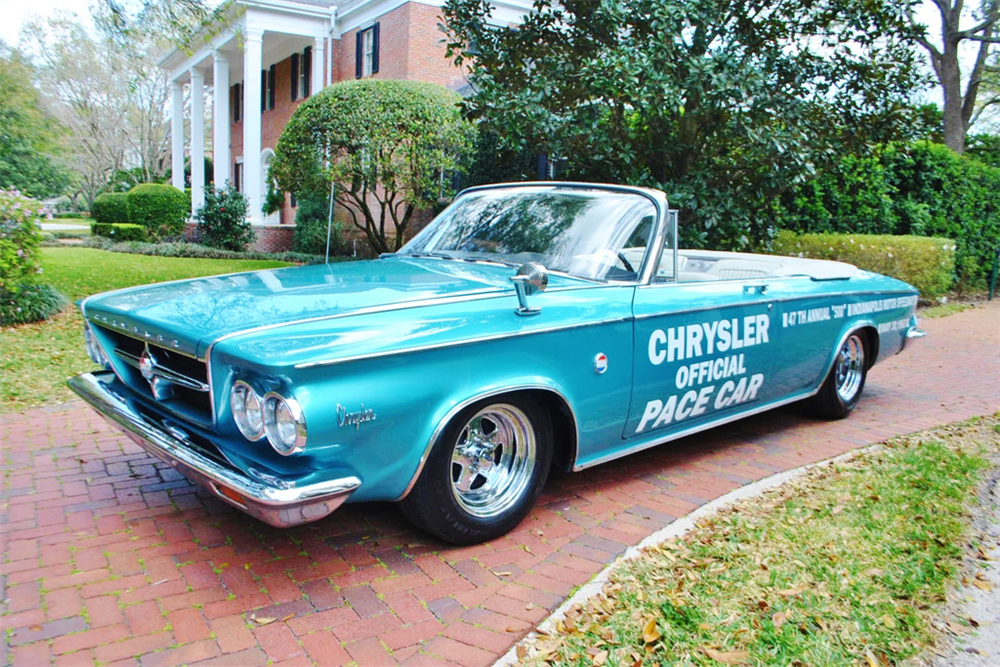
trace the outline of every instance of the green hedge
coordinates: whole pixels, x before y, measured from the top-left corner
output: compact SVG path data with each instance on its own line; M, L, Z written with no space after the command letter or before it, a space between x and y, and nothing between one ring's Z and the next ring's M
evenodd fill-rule
M189 257L213 259L230 259L271 260L302 264L319 264L324 262L324 256L295 252L268 253L253 251L240 252L213 248L198 244L183 242L160 243L116 242L100 236L91 236L84 240L83 246L115 252L170 257ZM330 262L350 261L356 258L341 256L331 256Z
M53 215L53 218L58 219L78 219L89 218L89 214L82 212L65 212L63 213L57 213Z
M985 286L1000 239L1000 169L957 154L940 144L920 142L909 146L893 146L874 157L845 156L834 166L797 188L773 207L776 227L802 232L826 232L910 235L955 239L955 268L959 288L981 288Z
M325 255L327 243L327 231L329 211L329 202L328 193L312 194L306 193L298 197L298 209L296 215L296 226L293 236L293 251L319 255ZM347 245L343 238L341 223L335 220L330 231L330 255L344 254L347 249Z
M774 240L774 252L778 254L839 261L850 263L864 270L876 272L896 278L912 285L920 291L921 297L928 299L941 295L951 287L955 269L955 253L956 245L951 239L900 235L839 234L797 234L783 229Z
M150 237L157 239L179 237L183 234L185 224L190 214L189 201L183 192L169 185L157 184L141 184L132 188L127 194L130 217L130 222L145 227Z
M104 193L96 197L91 208L91 214L94 220L105 223L116 223L121 224L130 222L129 213L129 202L125 193Z
M116 224L95 222L91 224L91 230L92 234L109 238L120 242L129 241L145 241L147 237L147 231L145 227L135 224Z

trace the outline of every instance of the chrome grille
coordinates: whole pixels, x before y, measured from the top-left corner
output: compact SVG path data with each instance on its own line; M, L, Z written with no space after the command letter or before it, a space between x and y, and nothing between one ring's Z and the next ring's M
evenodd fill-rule
M155 401L175 414L206 424L212 423L212 407L207 365L203 362L162 346L132 337L102 326L94 325L101 332L103 340L110 340L112 344L110 349L120 376L133 390ZM148 362L144 375L142 364L144 356L156 363ZM154 389L154 381L159 385Z

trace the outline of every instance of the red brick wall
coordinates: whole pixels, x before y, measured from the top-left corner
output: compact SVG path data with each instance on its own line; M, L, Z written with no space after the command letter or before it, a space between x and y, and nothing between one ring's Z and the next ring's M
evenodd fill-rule
M380 25L379 70L372 78L385 79L402 79L432 82L454 89L464 85L465 81L462 71L452 65L445 55L444 34L438 29L440 8L409 2L377 18ZM356 41L357 29L344 33L335 47L335 81L352 80L356 78Z
M284 225L278 226L270 225L268 226L254 226L253 229L256 235L256 241L250 246L250 250L261 252L279 252L291 250L295 225ZM198 223L187 222L183 238L188 242L195 243L199 242L198 233Z

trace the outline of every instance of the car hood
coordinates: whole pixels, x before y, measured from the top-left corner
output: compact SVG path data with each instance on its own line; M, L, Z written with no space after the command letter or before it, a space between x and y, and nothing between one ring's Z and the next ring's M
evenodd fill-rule
M171 346L185 353L201 357L211 342L225 335L262 326L388 308L405 308L441 298L476 298L514 290L510 281L515 269L501 265L421 258L390 257L383 259L265 270L172 282L112 292L87 299L83 305L86 317L101 324ZM553 277L555 282L577 282L567 278Z

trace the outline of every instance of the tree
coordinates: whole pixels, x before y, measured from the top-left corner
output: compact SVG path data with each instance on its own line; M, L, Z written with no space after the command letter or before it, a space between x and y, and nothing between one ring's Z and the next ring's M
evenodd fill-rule
M56 163L52 156L58 152L61 127L41 106L38 92L32 81L34 74L32 67L19 53L0 41L0 189L17 189L32 197L45 198L61 194L68 185L68 175Z
M968 11L963 0L932 0L940 15L940 41L935 46L923 31L926 26L918 25L915 16L916 4L907 1L905 5L911 24L922 30L914 38L928 52L935 75L943 93L943 131L945 144L957 153L964 152L967 132L978 117L988 108L1000 102L1000 83L995 75L1000 72L996 62L993 46L1000 38L997 34L997 22L1000 17L1000 0L981 0L975 11ZM963 44L976 44L976 55L964 89L960 54ZM987 99L983 100L979 94L989 88ZM963 30L963 21L968 25Z
M458 107L459 96L436 84L394 80L364 80L342 82L328 87L299 106L280 137L271 162L270 175L282 190L301 193L330 191L331 182L336 185L336 202L346 209L353 224L362 231L371 247L378 253L399 250L414 211L433 207L441 197L450 196L447 172L458 171L472 144L473 127L462 119Z
M132 32L129 40L117 41L104 34L94 37L77 22L73 15L60 14L47 20L31 23L22 31L22 44L32 45L43 99L63 125L69 130L66 136L66 163L76 176L76 191L85 195L90 204L116 174L128 173L139 176L139 183L160 181L169 167L169 122L166 113L169 90L166 73L150 64L158 41L152 33ZM107 24L97 15L98 27Z
M888 0L861 3L827 0L538 0L517 30L493 26L489 2L482 0L448 0L444 6L449 53L458 65L467 67L474 92L465 102L466 115L498 135L507 150L531 150L565 158L567 177L658 186L685 209L685 243L741 247L768 242L768 206L774 197L842 151L868 151L871 145L899 138L906 132L914 110L906 102L919 77L907 22Z

